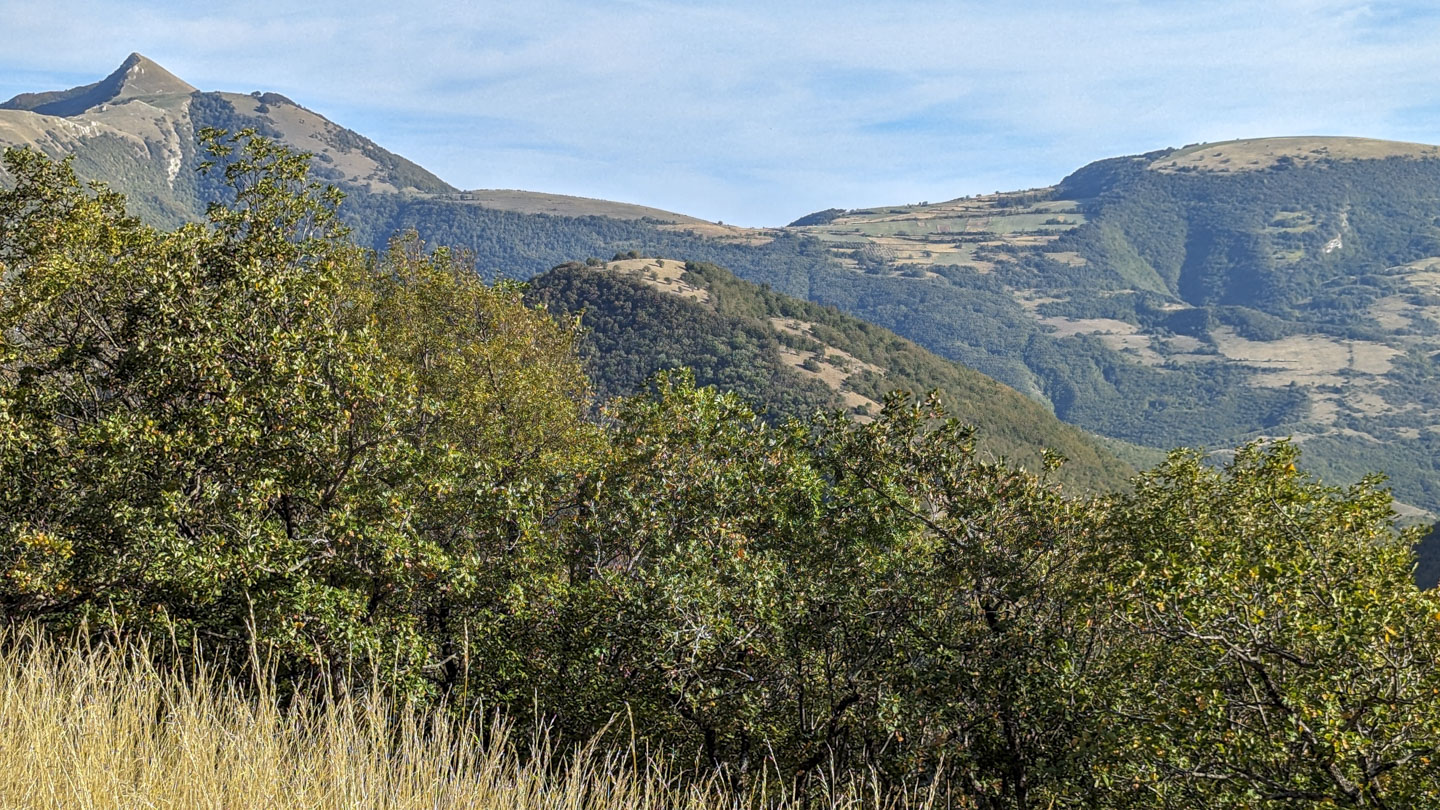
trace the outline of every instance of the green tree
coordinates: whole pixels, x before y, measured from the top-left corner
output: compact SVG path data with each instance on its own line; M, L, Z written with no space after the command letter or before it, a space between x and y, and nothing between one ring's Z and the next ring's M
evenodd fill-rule
M823 607L817 593L848 585L841 577L816 578L816 557L833 550L822 530L824 484L798 428L775 428L755 416L735 395L695 387L688 371L658 376L650 393L626 401L610 414L616 425L609 455L586 485L575 520L564 531L571 585L556 619L549 683L554 706L583 734L624 706L641 731L653 740L728 771L739 784L768 763L789 769L821 748L846 714L847 704L795 666L814 649L810 619L817 610L843 610L845 617L864 615L846 601Z
M1041 807L1085 783L1085 725L1097 715L1084 686L1102 607L1083 568L1104 504L1067 498L1041 478L992 463L975 452L972 428L947 418L935 399L918 405L897 394L873 425L835 417L777 427L758 419L733 396L695 388L688 376L660 376L651 394L627 401L617 412L612 454L592 481L567 538L573 583L554 629L559 646L549 677L562 716L594 726L623 705L643 733L726 770L737 783L777 774L806 789L825 774L869 772L896 784L940 775L979 807Z
M911 777L938 772L962 797L962 807L1023 808L1082 802L1089 793L1088 762L1095 755L1093 735L1105 714L1095 698L1108 636L1096 539L1109 512L1105 500L1068 496L1047 478L1064 460L1048 454L1045 474L1036 475L988 460L975 450L974 428L948 416L935 396L915 405L902 396L891 396L880 419L869 425L832 420L824 433L823 458L834 471L840 494L837 533L868 543L885 542L896 557L896 573L872 591L867 610L884 618L880 634L891 646L883 679L892 761L875 763Z
M159 233L126 216L121 197L79 186L68 166L22 150L5 155L17 186L0 194L0 474L0 601L8 617L166 633L242 655L250 634L277 654L286 673L373 668L414 690L452 682L464 634L494 647L516 615L514 594L545 567L534 563L537 531L594 444L594 431L581 420L588 392L572 349L573 331L526 307L513 287L488 288L446 252L427 254L411 239L379 258L353 247L334 217L338 196L306 178L306 159L250 132L233 137L212 131L206 140L236 198L232 205L211 207L209 225ZM494 650L494 682L507 678L504 657Z
M1145 477L1116 523L1116 587L1131 642L1117 659L1115 711L1128 721L1116 727L1120 765L1100 768L1104 779L1140 785L1150 805L1227 807L1284 806L1419 807L1440 801L1436 755L1440 740L1440 669L1440 598L1413 585L1412 534L1394 531L1390 496L1371 479L1347 491L1320 486L1296 469L1297 448L1281 443L1245 446L1224 470L1211 469L1197 453L1178 453Z

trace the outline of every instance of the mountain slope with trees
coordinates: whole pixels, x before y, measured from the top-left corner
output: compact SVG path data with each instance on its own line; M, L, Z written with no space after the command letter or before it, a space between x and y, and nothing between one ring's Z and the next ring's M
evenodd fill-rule
M631 259L597 265L566 264L530 280L526 299L545 305L551 313L579 315L587 333L582 344L588 372L602 398L634 394L654 373L683 366L694 370L697 382L734 392L777 417L808 417L818 410L844 410L865 420L879 413L888 392L903 390L918 398L937 390L949 413L977 427L978 447L1033 470L1043 469L1047 451L1068 459L1058 476L1071 484L1095 491L1123 489L1132 469L1081 431L1059 421L1037 403L979 373L939 357L889 331L837 311L750 284L714 264L657 259Z
M1433 518L1440 509L1440 424L1434 419L1440 349L1440 194L1440 150L1430 146L1337 138L1284 138L1202 145L1100 161L1076 172L1055 187L916 206L831 213L798 231L825 239L848 273L813 281L810 295L892 329L1049 402L1059 417L1092 431L1154 447L1177 445L1223 447L1253 437L1289 435L1304 443L1311 467L1338 481L1382 470L1416 517Z

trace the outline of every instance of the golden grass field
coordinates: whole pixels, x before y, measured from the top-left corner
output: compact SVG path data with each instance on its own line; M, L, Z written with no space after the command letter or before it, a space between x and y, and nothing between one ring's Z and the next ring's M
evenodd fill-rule
M152 666L144 650L60 647L33 631L0 634L0 807L33 810L146 808L184 810L247 808L338 810L409 808L432 810L699 810L754 807L793 808L799 803L784 791L727 793L715 781L681 782L658 760L645 756L624 733L610 733L586 745L560 749L541 734L518 735L502 721L476 729L443 712L406 709L383 697L331 697L282 708L269 688L241 689L198 664L191 676L170 675ZM925 808L939 803L933 795L882 799L862 784L829 791L817 806L825 808Z

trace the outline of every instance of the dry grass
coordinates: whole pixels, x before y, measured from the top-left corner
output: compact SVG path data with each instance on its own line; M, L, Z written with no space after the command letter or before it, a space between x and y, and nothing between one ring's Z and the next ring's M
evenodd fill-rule
M1229 327L1222 327L1212 331L1213 343L1226 358L1255 367L1259 371L1254 384L1270 387L1287 385L1294 382L1304 385L1340 385L1346 381L1338 373L1347 369L1367 375L1383 375L1391 369L1391 359L1401 353L1398 349L1379 342L1340 339L1314 334L1296 335L1269 341L1252 341L1242 337Z
M1251 171L1273 166L1282 158L1289 158L1302 165L1320 160L1359 160L1398 157L1429 159L1440 157L1440 148L1431 145L1346 137L1302 136L1237 140L1200 145L1178 151L1157 159L1148 166L1153 170L1172 172L1187 168L1221 173Z
M642 258L614 261L605 264L606 269L615 273L630 276L662 292L678 295L708 306L712 303L712 296L707 289L689 284L683 280L686 270L686 262L682 260L657 258Z
M186 678L154 669L143 650L57 647L33 631L0 635L0 808L108 810L112 808L263 808L320 810L366 808L474 808L486 810L703 810L757 806L758 796L725 794L715 782L685 783L673 778L663 765L638 753L633 743L608 749L598 742L561 751L536 734L521 747L505 723L492 723L478 735L445 713L407 710L384 698L331 697L282 709L270 689L241 689L203 668ZM885 802L863 786L851 786L821 804L833 808L927 807L934 802L904 795ZM795 806L794 800L772 795L770 807Z

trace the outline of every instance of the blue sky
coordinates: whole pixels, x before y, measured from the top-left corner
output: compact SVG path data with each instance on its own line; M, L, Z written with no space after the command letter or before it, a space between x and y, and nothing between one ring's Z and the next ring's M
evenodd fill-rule
M519 188L626 200L744 225L778 225L819 208L904 203L1050 184L1090 160L1194 142L1285 134L1340 134L1440 143L1440 11L1427 4L1321 0L930 2L919 0L716 2L685 0L465 2L370 0L209 4L160 0L0 0L0 96L85 83L111 72L132 50L143 53L204 90L278 91L467 188Z

